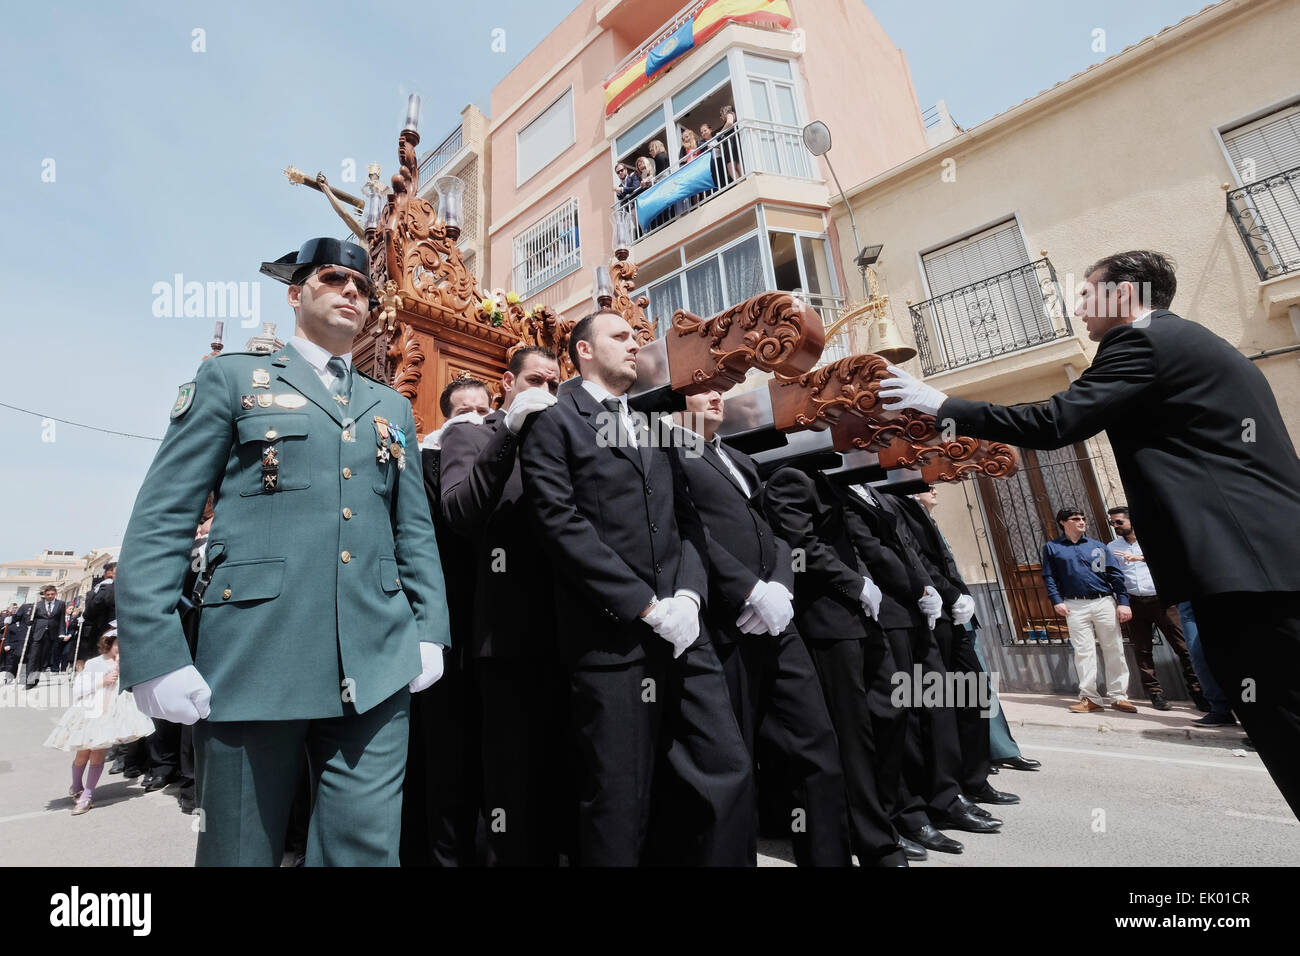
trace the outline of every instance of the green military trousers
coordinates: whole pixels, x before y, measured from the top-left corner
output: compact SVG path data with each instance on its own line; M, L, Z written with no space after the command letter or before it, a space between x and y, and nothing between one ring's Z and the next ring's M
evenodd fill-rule
M302 756L305 748L312 787L312 805L306 855L307 866L394 866L398 864L403 782L407 753L410 694L405 687L365 713L357 714L349 702L344 716L314 720L199 722L194 731L196 785L200 829L196 859L197 866L279 866L284 850L286 831Z

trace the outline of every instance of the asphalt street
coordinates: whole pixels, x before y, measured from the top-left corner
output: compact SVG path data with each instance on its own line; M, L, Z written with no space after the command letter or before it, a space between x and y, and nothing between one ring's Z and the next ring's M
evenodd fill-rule
M1014 730L1024 754L1043 761L1041 772L1004 771L990 779L997 788L1019 794L1021 804L994 809L1004 822L1003 833L991 835L948 833L966 845L962 855L932 853L920 866L1023 866L1102 867L1147 865L1188 867L1275 866L1300 864L1300 825L1270 780L1257 755L1232 741L1182 742L1147 738L1140 734L1102 733L1081 724L1077 729L1027 726ZM63 709L62 702L46 692L16 693L0 687L0 863L7 865L102 866L191 865L201 818L180 813L173 788L146 794L135 781L104 774L91 812L72 818L69 796L71 755L41 746ZM788 843L762 840L760 865L791 865Z

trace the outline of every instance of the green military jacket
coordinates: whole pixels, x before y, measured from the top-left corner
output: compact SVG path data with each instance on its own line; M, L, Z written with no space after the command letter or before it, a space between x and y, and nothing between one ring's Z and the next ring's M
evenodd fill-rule
M123 540L116 585L123 685L129 687L192 663L176 607L190 563L193 538L208 492L215 489L215 511L205 556L212 575L205 593L194 663L211 688L211 721L314 719L343 715L346 700L362 713L401 689L421 672L420 641L450 645L444 581L423 482L411 406L403 395L354 371L348 406L334 399L307 361L291 345L276 353L227 353L205 360L192 383L182 386L165 437L140 490ZM401 430L406 441L405 466L399 469L392 432L378 418ZM379 454L385 432L389 439L388 461Z

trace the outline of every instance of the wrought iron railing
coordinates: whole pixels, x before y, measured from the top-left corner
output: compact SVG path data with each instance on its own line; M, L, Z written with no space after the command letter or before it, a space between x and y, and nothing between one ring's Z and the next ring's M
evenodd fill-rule
M773 174L798 179L815 181L820 178L814 159L803 144L802 131L799 127L745 119L700 146L693 160L710 154L714 187L673 204L643 226L638 221L636 239L640 239L661 229L755 173ZM615 210L629 210L633 220L637 220L637 200L651 186L644 186L640 193L613 203ZM686 160L671 166L655 178L658 182L680 169Z
M909 306L918 355L925 376L1072 336L1069 310L1050 260L1042 259Z
M459 124L441 144L431 151L420 161L418 169L419 184L421 188L430 185L433 177L453 156L461 150L463 144L462 133L462 128Z
M1227 192L1227 208L1246 247L1261 281L1300 271L1300 166Z

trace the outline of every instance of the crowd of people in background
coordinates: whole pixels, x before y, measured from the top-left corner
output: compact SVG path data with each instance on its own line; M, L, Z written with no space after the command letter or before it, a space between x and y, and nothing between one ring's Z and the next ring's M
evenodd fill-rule
M720 127L716 133L710 123L702 123L698 130L683 126L679 131L680 144L677 163L671 163L667 148L661 139L653 139L646 146L646 153L629 160L616 162L614 191L617 202L623 204L648 191L672 172L707 154L711 156L714 190L723 188L741 176L742 164L734 107L728 103L719 110ZM675 204L651 220L647 230L657 228L677 215L679 210Z

